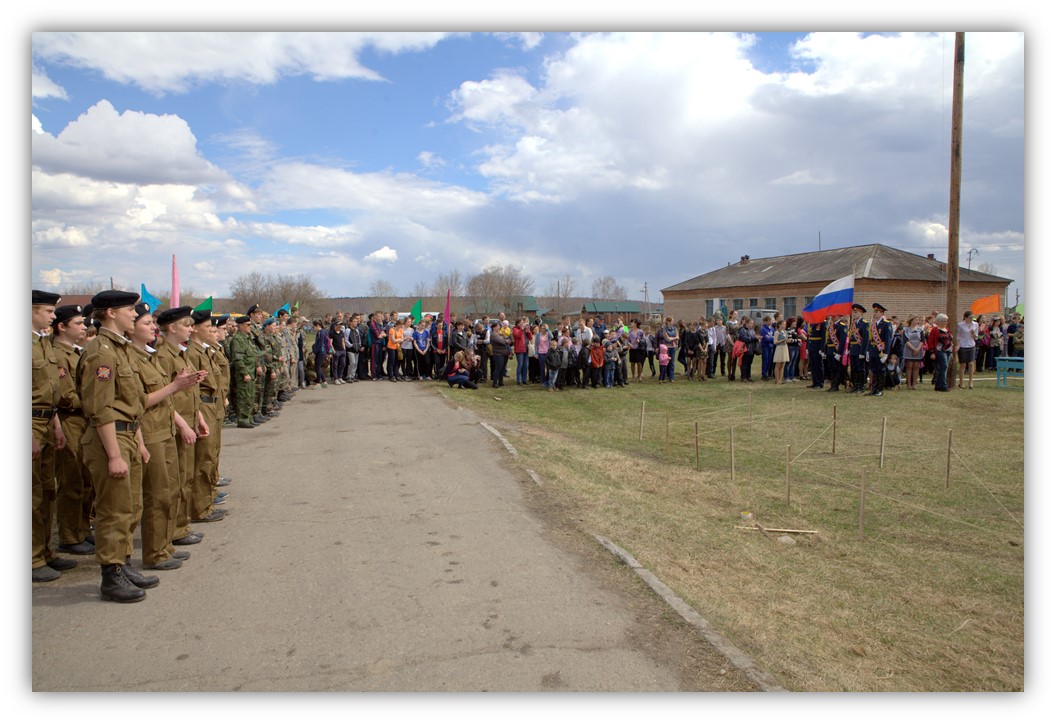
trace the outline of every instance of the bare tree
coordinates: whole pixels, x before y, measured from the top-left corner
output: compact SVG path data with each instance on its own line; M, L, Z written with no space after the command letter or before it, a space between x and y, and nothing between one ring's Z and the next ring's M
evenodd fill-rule
M293 275L264 275L258 272L252 272L236 278L229 287L229 292L236 310L244 310L257 303L267 311L274 311L288 303L298 305L300 314L309 316L313 307L322 309L323 292L316 287L307 274Z
M448 289L452 298L462 297L466 295L466 282L461 270L455 269L445 274L442 274L437 277L432 286L432 296L446 300Z
M400 296L395 286L386 280L380 279L375 279L371 284L368 292L369 296L374 297L383 310L387 311L395 305L397 300Z
M486 268L480 273L470 278L466 285L467 296L475 298L476 303L488 311L511 310L515 307L514 301L516 297L530 295L534 288L534 282L528 275L512 265L504 267L494 265Z
M594 280L592 286L592 297L596 299L605 300L620 300L627 299L627 293L626 289L618 284L612 276L606 276Z
M997 271L996 267L993 263L989 262L983 262L978 266L977 271L981 273L987 274L996 275Z
M568 274L565 274L563 278L551 281L540 301L543 305L548 307L556 311L560 314L566 311L575 292L577 281Z

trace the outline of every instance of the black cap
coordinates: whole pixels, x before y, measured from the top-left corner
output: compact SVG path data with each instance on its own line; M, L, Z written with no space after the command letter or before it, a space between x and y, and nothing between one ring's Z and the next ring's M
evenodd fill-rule
M61 299L60 295L44 291L34 289L32 292L32 305L56 305Z
M117 290L105 290L98 293L92 298L91 303L94 309L109 309L118 308L135 305L139 300L139 295L133 292Z
M150 305L143 302L138 302L140 303L135 304L136 317L136 321L137 321L144 316L151 313Z
M229 320L231 315L227 314L223 314L212 318L213 325L218 327L225 325L228 320Z
M251 318L247 315L242 315L244 316L239 316L235 318L236 324L242 324L251 322Z
M186 317L191 316L191 307L187 306L167 309L157 315L156 320L159 325L163 327Z
M262 310L259 304L254 304L247 310L246 314L247 316Z
M861 311L863 313L867 311L863 305L857 303L853 303L852 306L852 310L856 309Z
M879 303L874 303L873 302L872 307L874 310L878 310L882 312L886 312L887 311L885 307L884 307Z
M190 315L194 324L197 325L207 321L211 320L211 310L193 310Z
M82 307L78 305L64 305L66 306L57 307L55 311L55 318L52 324L56 326L61 323L65 324L77 316L85 316Z

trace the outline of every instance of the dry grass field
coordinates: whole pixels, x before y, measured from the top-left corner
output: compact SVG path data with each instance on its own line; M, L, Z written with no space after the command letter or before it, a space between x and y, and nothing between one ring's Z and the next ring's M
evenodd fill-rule
M1022 379L998 390L993 380L976 382L976 389L936 393L926 384L917 391L888 391L882 398L810 390L803 381L783 386L763 382L689 381L677 374L675 384L659 386L653 378L626 388L545 392L538 386L516 387L511 377L500 391L484 385L477 391L440 388L445 397L480 414L501 430L520 453L514 464L532 469L546 482L541 492L586 534L601 534L625 548L790 689L806 691L1018 691L1024 688L1024 396ZM778 541L782 532L761 533L753 524L768 528L817 532L787 534L796 544Z

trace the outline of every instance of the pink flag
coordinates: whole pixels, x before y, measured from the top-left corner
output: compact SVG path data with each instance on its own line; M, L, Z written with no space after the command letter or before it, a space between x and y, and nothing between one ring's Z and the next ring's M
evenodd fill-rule
M173 253L172 260L172 285L169 308L175 308L179 306L180 293L179 290L179 279L175 256Z
M450 288L447 291L447 299L443 315L445 326L450 327L451 320L450 313Z

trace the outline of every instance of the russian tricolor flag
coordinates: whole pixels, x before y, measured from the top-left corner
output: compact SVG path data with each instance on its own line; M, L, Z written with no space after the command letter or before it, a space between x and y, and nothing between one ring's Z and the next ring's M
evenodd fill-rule
M837 316L848 315L852 312L854 274L836 280L827 286L803 309L802 314L805 321L809 323L820 323L830 316Z

